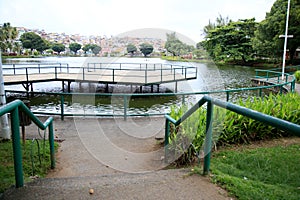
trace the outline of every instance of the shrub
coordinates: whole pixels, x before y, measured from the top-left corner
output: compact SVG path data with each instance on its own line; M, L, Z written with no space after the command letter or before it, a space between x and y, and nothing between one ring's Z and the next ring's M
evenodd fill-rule
M250 143L254 141L290 136L291 134L260 122L227 110L215 106L214 113L213 131L215 144L217 145L238 144ZM255 97L250 97L245 100L239 100L237 104L263 113L269 115L297 124L300 124L300 96L294 93L290 93L285 95L275 95L271 94L267 97L263 98ZM179 153L185 149L186 145L190 145L192 143L197 152L201 150L204 140L206 116L206 111L204 108L200 108L187 120L178 127L171 126L170 133L170 148L175 152ZM180 108L172 107L170 115L176 120L184 114L188 107L184 106ZM185 161L188 155L183 155ZM188 152L192 151L188 148Z

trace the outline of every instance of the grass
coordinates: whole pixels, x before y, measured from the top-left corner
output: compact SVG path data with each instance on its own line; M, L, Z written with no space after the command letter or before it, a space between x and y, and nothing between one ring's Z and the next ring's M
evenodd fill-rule
M47 174L47 172L50 168L50 159L49 142L45 140L45 143L41 140L39 140L41 163L39 163L39 159L38 152L37 142L32 143L32 141L26 140L26 146L22 145L23 167L24 181L27 182L31 180L30 176L34 176L43 177ZM14 166L13 157L12 141L1 141L0 144L0 193L4 192L6 189L15 184ZM31 149L32 147L32 152L34 163L34 173L32 169L31 153ZM58 144L55 142L55 149L58 149Z
M294 200L299 199L300 195L300 144L294 144L286 146L262 147L254 149L244 149L225 150L212 154L214 155L211 166L212 176L213 182L217 183L227 190L231 194L241 200L256 199L256 200L263 199L285 199Z

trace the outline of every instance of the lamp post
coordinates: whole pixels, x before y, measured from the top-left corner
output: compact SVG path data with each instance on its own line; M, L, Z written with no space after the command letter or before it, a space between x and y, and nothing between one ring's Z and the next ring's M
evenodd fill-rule
M1 132L0 137L2 137L4 139L10 139L10 129L8 123L8 118L6 113L5 115L1 116L0 120L1 128ZM3 77L2 62L2 54L0 49L0 106L2 106L6 104L5 92L4 91L4 81Z
M285 64L286 54L287 45L288 31L289 16L290 8L290 0L288 0L287 12L286 21L286 25L284 39L284 48L283 57L282 72L282 80L284 80L285 66L286 62Z

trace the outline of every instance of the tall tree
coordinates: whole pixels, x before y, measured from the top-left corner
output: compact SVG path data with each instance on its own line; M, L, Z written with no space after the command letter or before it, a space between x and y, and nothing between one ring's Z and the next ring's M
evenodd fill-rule
M10 23L4 23L3 26L0 26L0 47L3 52L5 52L12 51L14 47L15 41L18 35L18 32L16 28L11 26Z
M131 54L132 56L137 50L137 49L135 45L133 44L128 44L127 47L127 52Z
M101 47L95 44L93 44L92 47L92 51L94 54L95 55L99 54L99 52L103 49Z
M279 38L279 36L285 34L285 27L287 10L287 6L288 0L276 0L272 7L270 12L266 14L266 18L259 24L256 34L256 38L254 42L255 48L258 54L267 57L275 57L281 58L282 54L284 40ZM288 48L290 53L290 57L292 60L296 50L300 45L300 0L291 0L288 35L293 35L293 38L288 40Z
M85 53L86 55L86 52L91 50L96 56L102 49L101 47L95 44L89 44L85 45L82 49Z
M86 45L82 47L82 49L85 53L85 54L90 50L92 50L92 44L86 44Z
M52 50L58 53L59 54L64 51L65 51L65 45L64 44L56 43L52 46Z
M168 33L166 34L167 38L165 45L166 50L174 56L178 56L186 54L191 52L195 49L194 48L192 45L188 45L184 43L178 39L175 32L169 34Z
M217 60L221 60L232 59L237 60L241 59L245 63L253 58L254 52L252 46L252 41L254 37L254 31L255 33L257 23L256 23L254 18L252 19L239 20L236 22L230 22L226 25L221 26L209 31L205 41L203 43L205 48L213 59Z
M140 46L140 50L144 55L145 57L153 52L153 46L150 44L146 43L142 43Z
M209 19L209 24L204 27L203 30L205 37L209 32L209 31L213 30L219 27L221 27L227 25L230 21L231 23L231 21L228 16L224 18L220 13L218 17L217 17L215 22L211 22Z
M71 43L69 46L70 50L74 52L76 56L78 50L82 49L81 48L81 44L75 43Z
M21 41L24 48L31 49L32 52L33 50L34 49L35 49L41 53L46 49L49 47L46 40L42 39L40 36L33 32L28 32L21 35L20 40Z

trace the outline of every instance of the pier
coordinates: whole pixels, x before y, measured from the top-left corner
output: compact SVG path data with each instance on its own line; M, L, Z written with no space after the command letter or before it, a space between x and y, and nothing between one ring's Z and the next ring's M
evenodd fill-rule
M131 63L87 63L87 65L83 67L70 67L67 65L56 65L52 66L48 65L42 66L41 65L35 66L26 66L22 65L20 66L15 64L4 68L4 85L11 85L22 84L26 91L34 91L33 84L39 82L62 81L62 91L66 90L64 86L67 82L67 89L70 93L70 86L72 82L78 82L80 86L83 83L99 83L106 84L107 89L109 84L127 85L134 86L140 86L142 91L142 86L151 86L151 92L153 92L153 86L156 85L159 93L159 85L165 83L175 83L175 92L177 92L177 83L180 81L184 81L197 78L197 68L192 66L187 66L164 64Z

